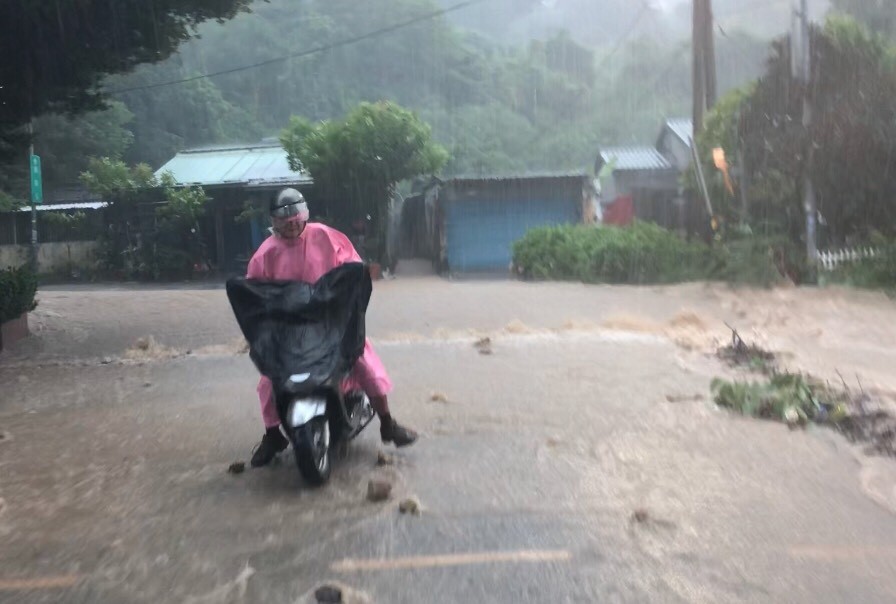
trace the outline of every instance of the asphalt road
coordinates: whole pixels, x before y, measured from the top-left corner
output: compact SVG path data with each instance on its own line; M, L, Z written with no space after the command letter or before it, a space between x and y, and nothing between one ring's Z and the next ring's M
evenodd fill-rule
M47 292L37 338L0 358L0 602L314 602L313 589L327 582L344 586L347 602L896 602L896 522L891 509L896 462L868 458L827 430L791 431L783 426L729 416L708 401L709 380L730 371L697 350L685 350L666 334L644 329L560 328L567 319L581 319L584 307L607 308L633 292L568 286L527 286L520 302L518 284L467 284L480 295L460 295L435 310L436 293L451 285L423 278L379 288L371 318L374 339L396 385L394 413L424 434L416 446L399 452L382 448L374 425L335 464L331 483L319 490L303 485L288 453L272 468L228 474L229 463L247 459L261 432L254 392L255 370L236 345L227 310L213 291L169 290L162 296L123 289L107 299L76 290ZM656 309L655 320L674 316L687 292L668 295L645 289L637 293L637 307ZM367 481L376 477L393 482L393 498L381 504L365 501ZM147 334L159 337L159 347L146 354L127 353L127 343ZM477 332L509 326L492 334L492 355L481 355L473 345ZM410 496L421 502L421 515L402 515L397 504ZM394 465L376 467L379 450L394 454Z

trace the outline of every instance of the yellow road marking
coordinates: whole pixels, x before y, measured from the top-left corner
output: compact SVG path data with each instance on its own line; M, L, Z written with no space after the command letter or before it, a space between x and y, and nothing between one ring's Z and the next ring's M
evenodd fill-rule
M488 552L405 557L386 559L346 559L332 564L330 569L336 572L372 571L413 569L495 563L569 561L572 557L569 551L563 550L520 550L522 551Z
M56 589L72 587L80 580L80 576L76 575L63 575L59 576L54 576L14 579L0 579L0 591L18 591L48 589Z
M789 554L794 557L809 558L819 560L843 560L860 559L870 557L896 557L896 547L857 546L845 545L819 545L815 546L794 546L789 548Z

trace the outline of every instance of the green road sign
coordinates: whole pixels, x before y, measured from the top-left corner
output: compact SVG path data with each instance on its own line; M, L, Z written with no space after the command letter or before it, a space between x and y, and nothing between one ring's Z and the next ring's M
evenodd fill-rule
M38 204L42 203L42 182L41 161L39 156L35 155L30 155L30 170L31 192L31 203Z

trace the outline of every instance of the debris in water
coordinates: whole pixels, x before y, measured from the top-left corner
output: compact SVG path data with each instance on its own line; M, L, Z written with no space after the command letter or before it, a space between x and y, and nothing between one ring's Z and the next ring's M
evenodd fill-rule
M315 590L315 597L319 604L341 604L343 601L342 589L331 585L324 585Z
M432 402L448 403L449 401L446 395L442 393L438 392L432 392L430 398Z
M393 456L382 451L379 451L377 457L377 466L381 466L394 465L394 458Z
M705 397L701 394L685 395L673 395L667 394L665 398L670 403L696 402L703 401Z
M736 329L725 323L732 333L732 339L730 345L718 349L717 356L731 366L744 366L765 374L773 373L775 368L775 354L765 350L755 345L747 345Z
M405 514L410 514L415 516L419 516L421 511L421 506L419 500L413 497L401 501L399 505L399 509L400 513Z
M148 388L152 387L152 383L150 382L144 382L143 385L144 388Z
M233 462L228 468L228 473L233 474L242 474L245 470L245 462Z
M474 345L478 350L480 354L486 355L490 355L493 353L492 348L492 343L491 338L487 337L483 337L478 340Z
M0 442L3 442L9 439L9 437L7 433L3 431L0 431Z
M367 499L372 502L379 502L387 500L391 496L392 484L386 480L376 479L371 479L368 484Z
M355 590L348 586L336 581L328 581L328 582L306 593L296 601L295 599L295 604L372 604L373 601L371 597L365 593Z
M637 508L633 513L631 517L632 521L637 523L642 524L649 520L649 514L647 510L643 508Z

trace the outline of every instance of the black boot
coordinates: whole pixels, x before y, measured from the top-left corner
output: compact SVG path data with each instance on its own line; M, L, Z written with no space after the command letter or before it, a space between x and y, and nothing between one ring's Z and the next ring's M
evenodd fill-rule
M402 426L389 415L385 415L380 418L381 424L380 428L381 438L384 443L388 443L392 442L398 447L405 447L412 444L417 440L418 436L416 432L408 428Z
M289 443L278 427L267 428L261 442L256 448L251 459L250 463L252 467L260 467L265 466L271 463L275 456L286 449Z

